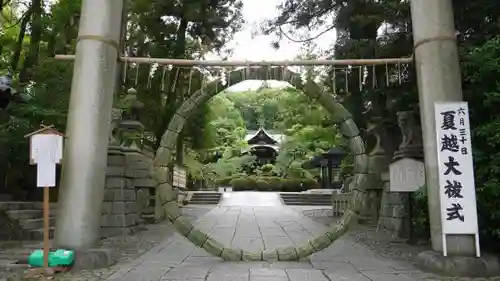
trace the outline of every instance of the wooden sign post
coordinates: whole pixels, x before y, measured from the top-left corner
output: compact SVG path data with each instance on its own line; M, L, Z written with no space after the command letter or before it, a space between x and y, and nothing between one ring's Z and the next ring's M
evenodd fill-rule
M29 138L30 144L30 164L37 165L37 186L43 188L43 206L44 228L43 236L44 267L47 271L49 268L49 262L48 257L50 248L49 241L49 230L50 226L49 213L49 187L56 187L56 165L60 163L62 159L63 145L63 141L64 135L53 128L53 126L46 126L42 125L42 128L25 136L25 138Z

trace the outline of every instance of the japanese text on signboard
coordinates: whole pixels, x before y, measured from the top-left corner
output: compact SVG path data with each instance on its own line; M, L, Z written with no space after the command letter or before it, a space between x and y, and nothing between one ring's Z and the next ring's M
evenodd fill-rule
M439 173L440 193L441 213L444 233L453 234L475 234L477 231L477 217L473 169L471 150L469 117L467 103L461 102L455 103L437 103L435 107L437 146Z

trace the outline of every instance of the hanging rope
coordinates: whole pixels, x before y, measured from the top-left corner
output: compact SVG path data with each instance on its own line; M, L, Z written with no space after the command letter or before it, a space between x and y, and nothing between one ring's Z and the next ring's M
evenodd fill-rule
M333 82L333 94L337 94L336 78L336 68L333 68L333 72L332 76Z
M176 72L174 80L171 86L171 92L174 92L175 90L175 89L177 82L180 70L179 67L174 68L176 69Z
M386 86L388 87L390 82L389 79L389 72L388 65L386 62L385 66L385 70Z
M165 66L163 66L162 74L161 79L161 92L164 92L165 83L165 79L167 67Z
M138 64L136 64L136 73L134 86L137 88L138 82L139 73L139 69L140 65Z
M349 92L348 79L348 70L349 69L345 68L345 92L347 93Z
M400 85L401 83L401 66L399 62L398 61L397 66L398 82Z
M189 72L188 85L188 96L191 96L191 89L193 69L191 68Z
M151 86L151 80L152 72L151 74L152 70L152 68L151 66L148 72L147 86L148 90Z
M361 92L363 89L363 75L364 77L363 73L364 75L363 71L365 69L363 67L359 67L359 91Z
M124 63L123 75L122 80L123 78L123 84L126 85L127 79L127 77L128 63L126 60Z

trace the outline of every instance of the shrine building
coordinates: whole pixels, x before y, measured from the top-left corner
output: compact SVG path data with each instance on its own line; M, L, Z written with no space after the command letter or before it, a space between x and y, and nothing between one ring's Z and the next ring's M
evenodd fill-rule
M251 131L246 135L245 140L247 142L248 146L243 153L253 155L257 157L256 161L260 167L261 166L267 164L275 164L277 155L278 155L281 142L283 138L283 134L272 134L262 128L256 131Z

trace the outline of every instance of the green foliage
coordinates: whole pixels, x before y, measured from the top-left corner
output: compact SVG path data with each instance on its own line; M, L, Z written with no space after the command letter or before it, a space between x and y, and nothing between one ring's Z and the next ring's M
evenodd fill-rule
M264 175L265 174L272 174L273 170L274 172L275 166L272 164L266 164L261 167L261 170Z
M30 103L22 105L12 105L9 109L10 119L7 124L2 120L0 135L8 134L8 146L1 148L2 161L6 165L0 165L0 191L7 177L10 185L24 185L23 171L28 170L26 141L21 136L38 128L40 123L52 124L61 131L65 129L72 77L73 63L54 61L53 56L57 54L74 54L80 16L81 0L67 0L49 1L31 0L19 5L19 1L8 1L2 4L0 19L0 76L9 72L13 74L15 87L31 97ZM242 25L241 9L242 5L240 0L217 1L213 2L197 1L183 2L138 0L140 1L127 1L127 11L126 15L127 27L124 49L129 56L184 58L197 59L211 52L228 52L224 45ZM206 74L196 70L180 69L175 67L171 69L141 65L138 69L132 65L128 65L123 82L122 92L117 93L117 98L123 97L127 89L136 88L138 98L146 107L140 118L147 132L151 132L153 149L158 147L161 136L164 132L177 107L203 83L207 82ZM205 118L208 114L208 105L201 105L192 116L179 140L180 153L185 146L203 150L205 143L211 148L209 130L205 130L210 121ZM190 175L202 179L202 169L193 163L201 159L195 154L190 160ZM5 167L10 167L9 173L5 176ZM239 136L244 135L244 131L240 129Z
M494 38L478 48L462 49L462 71L464 78L463 86L465 98L469 102L472 133L472 141L474 156L476 191L479 222L479 228L481 236L481 244L487 245L488 249L498 251L497 242L500 238L500 194L500 118L497 111L500 106L500 85L497 80L500 75L500 63L498 59L500 55L500 38ZM421 189L415 196L415 218L413 224L417 233L421 237L429 237L429 224L426 189Z
M205 147L221 147L223 148L239 146L240 147L244 145L243 140L246 134L246 130L243 119L238 110L236 110L234 103L222 95L217 95L209 102L209 112L205 129L210 134L206 139Z
M500 107L500 85L499 81L500 73L500 36L487 41L482 47L474 48L463 57L462 72L465 78L463 84L465 96L471 109L471 125L473 136L472 142L474 154L475 175L480 229L483 244L487 243L491 250L493 245L498 245L500 237L500 193L500 117L497 112ZM494 250L500 250L499 246Z
M278 174L283 177L304 178L312 178L313 176L310 172L302 169L301 164L316 155L338 145L341 138L336 127L332 125L329 114L317 102L309 100L307 96L293 87L283 88L273 88L263 87L257 91L235 92L229 92L223 93L224 98L233 102L234 106L240 113L246 127L250 130L257 130L262 126L269 132L282 132L285 136L280 145L280 150L275 165L272 170L266 172L264 167L256 171L260 174Z
M427 192L427 187L423 185L418 191L413 194L413 210L414 216L412 221L412 225L414 232L414 237L419 240L425 240L430 238L430 227L428 207Z
M316 125L326 123L330 116L322 107L321 105L315 102L311 102L306 95L292 87L284 88L267 88L265 87L257 91L235 92L227 92L223 94L228 99L233 102L235 107L240 113L248 130L258 130L261 126L270 131L284 131L291 128L296 124L309 125Z

